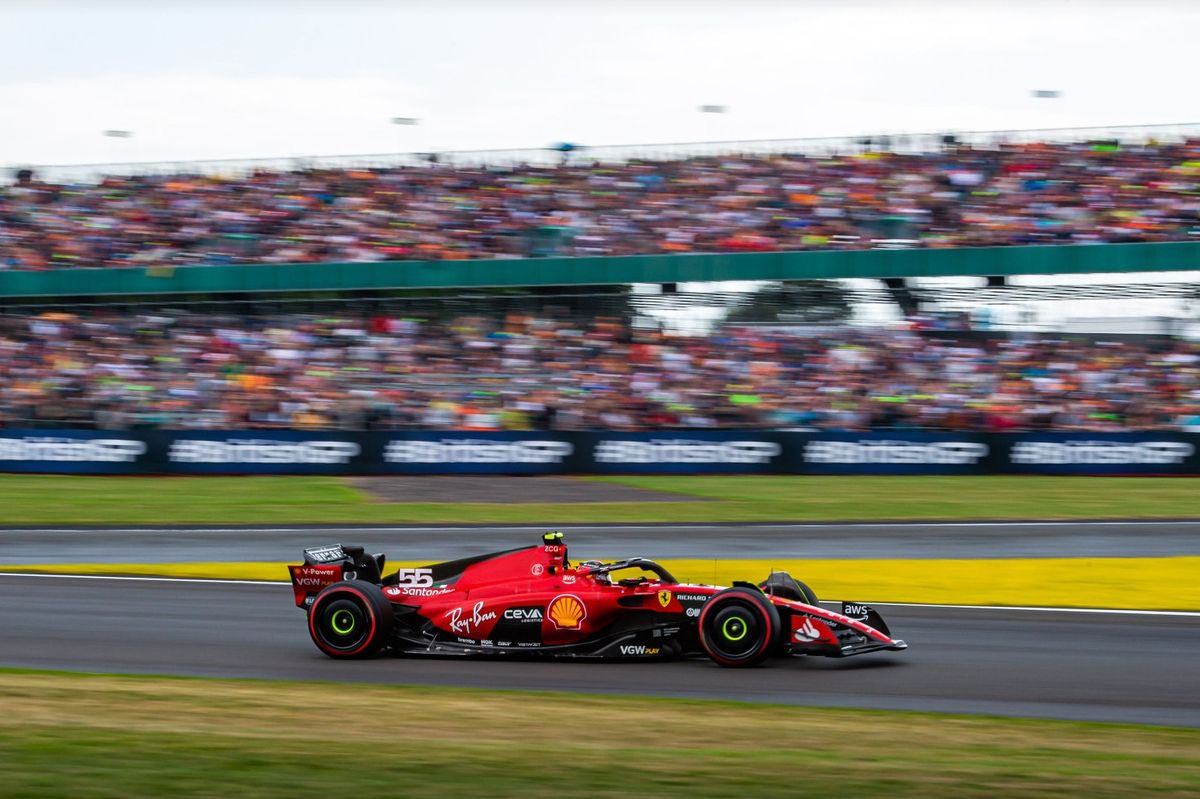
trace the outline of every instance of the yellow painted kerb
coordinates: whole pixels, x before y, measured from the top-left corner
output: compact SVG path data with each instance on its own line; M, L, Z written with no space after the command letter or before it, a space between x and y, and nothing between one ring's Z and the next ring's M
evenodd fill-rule
M1200 610L1200 557L1171 557L1163 558L953 559L917 560L723 560L685 559L661 561L681 581L729 585L734 580L761 581L772 570L786 571L811 586L820 598L945 604L1023 605L1171 610ZM81 574L104 574L285 581L289 578L284 563L209 563L0 565L0 571ZM391 564L400 568L427 564L414 562Z

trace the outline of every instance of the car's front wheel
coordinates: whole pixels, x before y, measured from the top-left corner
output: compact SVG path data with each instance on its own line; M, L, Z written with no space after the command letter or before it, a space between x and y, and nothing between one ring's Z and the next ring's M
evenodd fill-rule
M392 626L392 608L379 586L361 581L347 581L328 586L316 596L309 610L308 624L311 637L319 649L330 657L339 658L367 657L378 653L386 641Z
M777 647L781 630L779 613L770 600L759 591L743 588L732 588L713 595L703 607L698 622L699 635L702 648L711 659L722 666L741 667L758 665L771 655Z

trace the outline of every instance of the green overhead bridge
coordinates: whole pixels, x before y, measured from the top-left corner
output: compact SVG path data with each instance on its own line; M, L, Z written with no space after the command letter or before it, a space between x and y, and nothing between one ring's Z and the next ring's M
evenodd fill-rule
M595 285L639 283L963 276L1064 275L1086 273L1200 271L1200 242L899 250L816 251L743 254L705 254L578 258L537 258L513 260L466 260L129 268L119 269L65 269L43 272L0 272L0 298L39 298L114 295L213 294Z

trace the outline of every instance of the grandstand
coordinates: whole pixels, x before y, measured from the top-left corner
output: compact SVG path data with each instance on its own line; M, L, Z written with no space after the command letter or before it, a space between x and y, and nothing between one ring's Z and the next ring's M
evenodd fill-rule
M545 307L538 313L461 313L462 303L435 311L379 303L369 315L355 309L324 313L204 314L157 309L136 313L100 308L0 317L0 424L17 427L268 429L652 430L736 427L829 430L1069 431L1176 430L1200 427L1200 346L1169 339L1097 339L1026 335L1013 338L970 331L965 317L932 318L900 330L822 325L727 325L703 335L682 335L574 309Z
M114 296L166 297L186 293L212 298L250 294L542 286L552 293L598 291L600 285L659 284L669 294L639 299L640 307L744 307L745 297L715 294L709 284L687 290L695 281L840 280L794 287L792 300L822 302L835 290L843 304L897 303L907 316L924 309L960 311L986 304L1006 305L1020 318L1045 300L1141 299L1158 301L1144 316L1170 316L1198 290L1189 270L1199 269L1196 135L1200 124L1040 131L1002 131L514 151L447 152L435 158L401 155L31 168L16 171L16 184L0 194L0 302L55 296L71 302ZM1181 274L1142 276L1121 286L1069 275L1163 271ZM1044 245L1136 241L1141 249L1090 246L1049 253ZM937 276L986 276L985 282L912 280ZM1021 278L1031 274L1057 276L1049 282ZM460 263L480 257L505 263Z
M859 151L838 154L750 153L647 159L491 167L434 162L422 166L257 170L236 176L189 173L104 177L96 183L53 183L34 170L22 170L1 200L0 265L16 270L278 263L369 262L857 250L1196 241L1200 236L1197 178L1200 168L1200 139L1158 140L1122 144L1120 139L966 145L951 136L940 147L912 152L878 149L868 137Z
M44 427L113 427L528 430L801 427L823 430L1192 430L1200 413L1196 346L1178 341L1187 304L1200 293L1200 124L572 149L138 165L27 168L0 195L0 351L0 425ZM1141 340L1004 336L1002 328L1030 332L1042 305L1087 309L1112 300L1166 321Z

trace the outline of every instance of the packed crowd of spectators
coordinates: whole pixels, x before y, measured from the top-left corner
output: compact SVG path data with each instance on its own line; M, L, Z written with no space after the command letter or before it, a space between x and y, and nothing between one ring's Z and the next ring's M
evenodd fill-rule
M84 316L62 313L0 317L0 426L134 428L463 429L467 430L707 428L741 426L859 431L868 429L1055 430L1195 429L1200 423L1200 346L1184 342L1074 341L1028 335L1009 337L915 330L835 328L813 331L742 327L689 336L634 329L613 318L568 319L519 314L504 317L466 316L438 321L386 316L366 318L287 315L228 318L169 314L132 316L98 312Z
M607 164L482 168L432 164L423 167L258 172L241 176L180 175L106 178L97 184L52 184L28 173L0 192L0 269L46 270L55 268L495 258L544 255L595 256L652 253L796 250L874 247L882 240L904 239L910 247L942 247L1184 240L1200 238L1200 139L1184 143L1129 145L1108 143L1011 145L988 149L956 147L920 154L870 152L833 156L728 156Z

